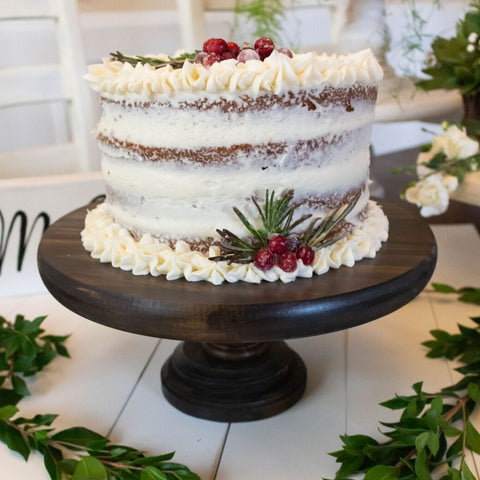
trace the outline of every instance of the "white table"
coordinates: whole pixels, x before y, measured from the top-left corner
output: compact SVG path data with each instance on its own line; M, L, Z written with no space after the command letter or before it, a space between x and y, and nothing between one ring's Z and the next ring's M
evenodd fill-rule
M139 336L110 329L84 319L68 311L47 293L25 297L11 297L0 300L0 315L12 319L17 312L30 318L42 314L50 315L44 324L49 332L59 334L72 333L67 343L72 359L57 358L38 377L27 381L33 395L20 403L22 416L38 413L60 413L54 424L57 428L81 425L109 435L113 442L127 444L154 454L176 451L174 460L186 464L205 480L245 480L250 478L270 480L333 477L337 466L328 453L340 448L339 434L363 433L378 437L378 421L396 420L396 414L377 405L395 394L411 394L410 385L424 379L426 390L436 390L451 383L455 375L449 362L427 359L421 342L430 338L429 329L440 328L456 332L456 323L469 324L468 316L480 315L479 306L459 303L454 297L425 291L416 299L398 311L371 323L345 331L290 342L306 363L309 377L305 396L290 410L266 420L230 425L193 418L181 413L168 404L162 396L159 375L161 366L178 342ZM480 237L472 225L434 226L439 248L439 259L433 280L458 286L480 285ZM48 480L40 456L35 455L27 462L0 443L0 478L11 480Z

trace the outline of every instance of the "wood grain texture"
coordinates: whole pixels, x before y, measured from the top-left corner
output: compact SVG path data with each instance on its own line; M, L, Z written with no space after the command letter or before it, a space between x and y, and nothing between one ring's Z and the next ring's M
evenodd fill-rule
M241 282L216 286L206 282L191 283L184 280L168 281L163 277L137 276L92 259L81 244L80 235L87 207L76 210L57 221L45 233L38 251L38 265L42 279L53 296L71 310L98 323L139 334L192 341L236 343L256 341L270 341L316 335L355 326L383 316L397 309L418 295L431 277L435 266L437 252L434 237L428 225L414 213L400 205L385 203L384 208L390 222L389 239L374 259L364 259L351 268L344 267L310 279L297 279L294 283L286 284L279 282L256 285Z

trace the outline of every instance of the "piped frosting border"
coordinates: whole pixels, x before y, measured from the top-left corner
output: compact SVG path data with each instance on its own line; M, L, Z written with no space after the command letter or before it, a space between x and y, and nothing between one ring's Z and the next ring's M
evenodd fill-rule
M205 96L212 94L243 94L255 97L268 92L278 94L293 90L316 88L329 85L334 86L377 83L383 78L383 71L371 50L367 49L356 53L345 55L329 55L312 52L296 54L292 58L276 51L264 60L248 60L244 64L233 59L215 63L208 69L202 65L186 61L181 68L174 69L169 65L158 68L138 62L137 66L109 59L103 59L103 63L90 65L84 78L90 83L91 88L109 98L129 96L133 99L147 101L163 95L194 94ZM158 58L169 58L164 55L149 55Z
M167 280L175 280L183 277L188 281L207 281L218 286L226 281L230 283L241 281L252 283L259 283L263 280L271 282L279 280L285 283L293 282L297 277L308 278L325 273L331 268L337 269L342 266L352 267L355 263L363 258L374 258L381 245L388 237L388 220L380 206L373 201L369 201L367 215L363 223L337 242L316 252L315 259L311 266L304 266L300 260L295 272L287 273L276 266L268 271L259 270L252 264L233 264L211 261L207 257L219 255L219 247L211 246L207 256L197 251L192 251L186 242L178 241L173 249L150 235L145 235L137 242L129 231L114 221L110 215L106 203L99 204L95 209L88 211L85 220L85 227L81 233L82 242L85 249L90 252L92 257L122 270L130 271L135 275L165 275Z

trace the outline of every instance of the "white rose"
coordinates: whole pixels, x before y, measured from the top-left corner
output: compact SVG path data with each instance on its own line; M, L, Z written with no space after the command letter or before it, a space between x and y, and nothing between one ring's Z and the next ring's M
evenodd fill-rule
M435 174L429 176L418 182L413 186L407 189L405 193L407 201L421 207L420 213L423 217L427 217L444 213L447 209L449 202L449 191L444 183L444 177L440 174ZM448 181L446 185L450 185Z
M454 192L457 188L459 183L458 182L458 178L454 176L446 174L444 176L443 174L442 182L445 187L449 193L450 193Z
M444 134L436 136L433 141L431 150L427 153L430 153L431 157L438 153L445 153L449 159L458 158L465 158L473 155L477 153L479 149L479 143L476 141L468 137L466 133L463 129L459 129L456 125L450 125L446 130Z

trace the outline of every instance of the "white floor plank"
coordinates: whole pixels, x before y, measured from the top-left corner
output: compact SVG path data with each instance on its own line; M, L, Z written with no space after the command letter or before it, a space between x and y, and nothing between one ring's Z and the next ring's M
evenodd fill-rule
M432 281L440 283L447 283L459 288L467 284L480 285L480 236L473 225L470 224L466 225L437 225L431 226L437 241L439 260L436 267Z
M366 434L378 438L379 421L395 421L398 417L398 412L393 412L379 405L379 403L400 394L410 395L414 393L410 386L419 381L424 381L424 389L428 391L447 385L450 379L447 363L441 360L432 360L425 357L426 350L420 343L428 339L430 330L436 328L434 316L428 298L422 295L399 310L385 317L349 331L348 358L348 399L347 410L348 434Z
M345 430L345 365L344 350L345 336L343 331L322 336L302 339L289 342L290 346L301 356L307 367L308 377L306 394L295 406L279 415L261 421L233 424L232 423L216 480L242 480L251 478L266 479L301 478L319 478L333 475L335 468L334 459L324 453L337 449L335 436Z
M152 454L165 453L171 451L176 451L174 461L185 464L205 480L212 478L216 468L217 459L221 451L228 424L207 421L189 416L178 411L165 400L161 390L160 373L161 367L174 349L178 342L163 339L114 429L112 435L121 442L131 444Z

